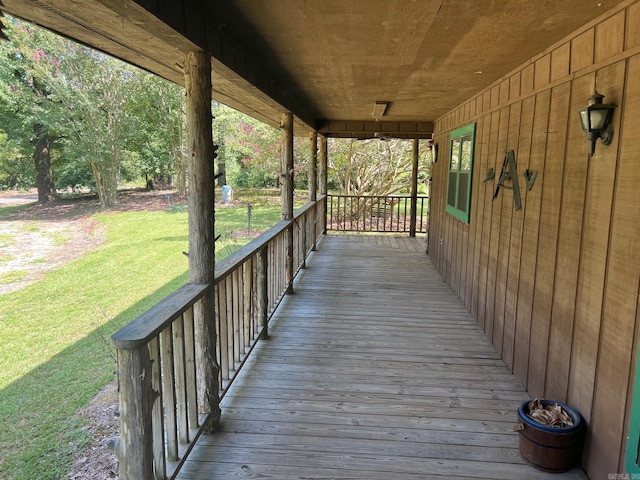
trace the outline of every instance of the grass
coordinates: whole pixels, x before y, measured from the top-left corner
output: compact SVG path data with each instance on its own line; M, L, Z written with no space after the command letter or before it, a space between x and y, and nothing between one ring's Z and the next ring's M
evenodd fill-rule
M15 245L17 242L13 235L7 234L0 234L0 248L5 248L12 245Z
M0 264L5 263L7 263L15 259L16 258L15 255L7 253L0 253Z
M112 333L135 318L187 281L188 259L181 252L188 250L188 212L180 211L109 213L97 214L95 218L106 230L106 242L100 247L81 258L49 273L41 280L17 291L0 296L0 353L0 478L18 480L49 480L66 478L73 457L87 441L83 422L76 414L104 384L113 379L115 367L109 338ZM254 229L265 230L280 219L278 201L263 192L254 195L250 193L239 206L219 208L217 212L216 231L246 229L246 201L254 205L252 224ZM239 245L245 242L237 237L235 242ZM0 237L0 242L13 240ZM0 221L5 210L0 209Z
M1 274L0 275L0 284L10 284L18 282L22 280L27 274L27 272L22 270L14 270Z

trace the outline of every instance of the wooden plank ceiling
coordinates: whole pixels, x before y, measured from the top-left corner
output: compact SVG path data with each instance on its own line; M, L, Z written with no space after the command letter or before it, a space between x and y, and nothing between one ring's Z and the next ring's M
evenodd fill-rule
M609 0L183 0L0 0L0 9L36 23L128 61L182 85L181 63L185 52L195 48L208 49L214 57L213 85L216 99L275 126L284 110L292 111L296 118L296 135L316 129L330 136L363 136L430 137L435 120L539 52L619 2ZM376 119L371 113L375 102L389 102L384 116Z

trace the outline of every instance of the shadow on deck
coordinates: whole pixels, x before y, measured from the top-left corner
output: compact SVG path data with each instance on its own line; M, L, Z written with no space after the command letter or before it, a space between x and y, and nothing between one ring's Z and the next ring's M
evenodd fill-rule
M261 342L222 402L222 432L201 437L177 478L182 479L270 478L275 479L467 479L471 478L586 479L580 469L564 474L544 474L525 464L518 452L518 435L512 431L519 403L529 398L467 312L433 267L418 242L412 252L400 245L376 245L374 240L327 235L307 263L308 267L295 283L296 293L287 297L270 323L270 340Z

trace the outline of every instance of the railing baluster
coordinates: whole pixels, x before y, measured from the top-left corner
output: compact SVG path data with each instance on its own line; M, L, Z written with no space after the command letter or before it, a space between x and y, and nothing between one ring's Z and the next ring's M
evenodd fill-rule
M262 340L268 338L268 315L269 295L268 268L269 248L268 245L261 249L258 253L257 278L257 301L258 321L259 325L262 329L261 336Z
M231 276L232 302L233 334L233 370L237 370L237 365L240 361L240 352L242 340L241 339L241 318L243 310L241 305L242 301L240 293L243 291L240 284L240 278L239 269L235 269Z
M186 388L186 393L188 425L190 429L195 429L199 427L199 422L197 404L196 375L195 356L195 338L193 318L193 308L188 308L183 315L183 321L185 345L185 366Z
M178 444L175 389L174 361L172 328L170 327L163 330L160 337L161 351L162 374L163 394L166 407L164 412L165 416L165 424L167 448L167 458L170 462L179 460L178 451Z
M186 445L189 441L188 422L187 416L186 367L186 361L184 335L184 323L182 315L176 319L173 325L173 341L174 351L175 373L176 409L176 415L178 430L178 442Z
M163 478L166 476L166 464L164 434L165 430L164 423L164 399L162 394L161 369L161 359L160 346L157 335L151 339L148 345L149 355L151 363L151 383L153 391L157 392L158 397L154 401L152 410L153 440L153 463L156 477Z
M224 382L229 380L229 371L230 371L228 359L228 341L227 326L228 328L226 301L227 301L226 284L225 279L218 283L218 296L219 300L217 308L219 315L219 330L218 334L219 354L219 358L222 381Z
M231 275L228 275L224 280L226 297L224 301L225 302L226 316L227 349L226 350L228 370L227 375L227 379L231 379L231 373L235 370L234 359L234 330L233 326L234 322L233 309L233 284ZM221 304L219 308L224 308Z
M411 197L394 195L386 196L376 196L328 195L322 200L327 202L327 218L328 230L341 231L410 233L411 228L410 223L411 212L409 202ZM422 196L417 199L420 203L417 214L420 218L415 220L420 222L419 232L426 233L428 229L428 214L425 210L424 203L429 197ZM310 228L308 235L315 236Z
M243 275L243 290L242 295L244 304L243 319L242 323L243 329L242 355L244 356L254 339L252 332L252 327L253 291L253 257L249 257L244 264Z

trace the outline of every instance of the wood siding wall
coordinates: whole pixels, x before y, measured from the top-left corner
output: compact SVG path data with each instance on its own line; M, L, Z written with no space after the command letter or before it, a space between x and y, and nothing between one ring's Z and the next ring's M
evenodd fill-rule
M439 144L439 160L433 167L432 208L430 254L436 266L456 292L532 397L544 397L566 402L580 411L590 427L582 466L591 478L607 478L607 474L623 471L639 323L638 305L640 270L640 82L640 2L628 1L536 57L436 122L434 140ZM450 131L473 122L477 124L470 224L465 225L445 212ZM595 154L590 160L577 112L595 88L605 96L605 102L616 104L613 144L605 148L598 140ZM512 190L501 189L496 199L492 200L506 151L514 149L523 208L516 212ZM533 188L528 192L523 174L526 169L539 172ZM494 168L495 179L482 182L488 168Z

